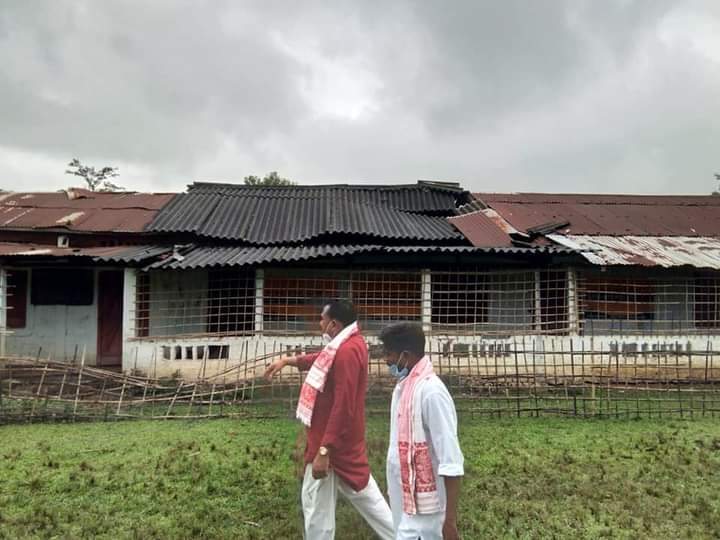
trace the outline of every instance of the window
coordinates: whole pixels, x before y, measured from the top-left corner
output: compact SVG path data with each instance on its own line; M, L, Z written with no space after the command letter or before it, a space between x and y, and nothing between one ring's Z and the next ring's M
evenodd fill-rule
M517 271L473 272L461 271L433 272L431 277L432 287L432 323L434 331L464 334L502 335L504 336L532 331L534 326L536 289L535 271Z
M421 320L421 275L419 271L373 270L324 270L320 269L296 270L271 269L266 271L264 285L264 330L268 332L317 332L320 312L324 303L332 300L343 299L352 301L358 313L359 323L364 331L376 331L388 322L399 320Z
M421 300L422 296L422 284L421 273L417 271L353 271L350 280L351 299L357 311L363 330L370 331L380 330L387 323L400 320L421 320L422 314Z
M34 305L92 305L94 298L94 274L92 270L76 269L34 269L32 273L31 302Z
M266 271L264 282L264 331L299 332L318 331L318 323L322 304L327 301L348 296L346 288L347 282L342 279L343 272L316 270L286 270L275 269ZM345 294L341 289L345 283Z
M7 327L11 329L18 329L25 328L27 323L27 303L28 271L24 270L9 270L7 274L7 305L8 309L6 319Z
M253 331L255 312L255 272L251 270L226 269L167 271L162 270L139 273L136 284L135 313L135 337L149 337L191 335L234 335Z
M674 300L674 290L664 282L633 274L626 276L588 274L578 277L578 296L579 310L582 315L580 323L582 332L586 335L602 335L617 334L621 335L644 334L667 331L677 323L679 315L663 310L680 306Z
M212 345L188 346L162 346L162 358L165 360L224 360L229 358L229 345L219 344Z
M487 275L479 273L443 272L433 272L432 277L432 325L468 326L472 329L479 325L488 321L488 304Z
M540 293L540 331L547 333L559 333L568 331L569 322L568 317L568 295L567 272L564 270L544 270L540 272L540 281L539 285Z
M138 273L136 287L136 337L146 337L149 335L150 297L150 276L147 272Z
M209 270L208 281L208 291L209 295L208 304L207 333L221 334L244 332L254 330L255 283L254 272L247 272L231 269Z
M712 277L699 277L695 280L694 303L695 327L705 329L716 329L720 327L720 280Z
M649 320L653 318L655 310L655 284L646 280L635 278L606 278L590 276L585 278L584 289L584 307L585 319Z

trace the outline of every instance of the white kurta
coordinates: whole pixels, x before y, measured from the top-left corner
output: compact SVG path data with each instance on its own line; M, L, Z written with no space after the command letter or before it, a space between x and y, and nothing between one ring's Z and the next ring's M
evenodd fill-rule
M390 438L387 461L387 473L388 491L397 540L416 540L420 537L424 540L442 540L442 528L445 516L446 494L444 482L441 476L462 476L464 472L464 461L457 435L457 418L454 403L446 387L438 377L432 377L418 386L416 392L420 392L419 400L422 417L422 422L431 455L442 511L438 513L409 515L403 512L397 425L398 407L402 390L401 386L396 386L392 396Z

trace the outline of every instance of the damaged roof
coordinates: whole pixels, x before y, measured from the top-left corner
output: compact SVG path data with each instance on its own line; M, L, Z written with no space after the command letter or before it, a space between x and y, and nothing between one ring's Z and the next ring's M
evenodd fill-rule
M556 224L555 232L566 235L641 236L720 236L720 196L598 195L519 193L504 194L492 193L474 193L476 199L499 214L506 222L519 231L527 233L536 228Z
M145 228L153 219L159 210L175 196L169 193L160 194L125 192L95 192L78 188L71 188L64 191L49 193L0 192L0 229L11 230L51 230L58 229L79 232L127 232L132 233L143 232Z
M100 247L66 248L28 243L22 243L0 242L0 258L8 259L43 258L60 258L69 257L86 258L96 262L119 263L139 263L150 260L172 253L173 248L165 246L118 246Z
M201 245L169 246L125 246L78 248L61 248L36 244L0 242L0 260L8 260L20 265L22 261L72 258L99 263L143 266L145 270L156 269L166 269L179 270L220 267L235 267L336 258L359 254L380 254L477 255L481 254L502 255L566 255L574 252L570 249L560 246L550 246L534 249L515 247L493 248L478 248L471 246L447 246L415 245L402 246L360 245L278 246L217 246Z
M720 270L720 197L711 195L703 196L621 195L517 193L478 193L473 194L482 213L494 213L511 236L526 235L535 243L544 240L576 251L590 264L605 266L673 267L686 266Z
M191 233L200 237L242 242L257 245L273 245L303 242L333 235L351 235L381 239L460 243L466 240L444 217L454 215L458 206L467 203L470 198L470 194L455 184L420 182L410 185L374 186L351 185L281 186L273 187L202 183L193 184L185 194L181 194L160 211L146 231L160 233Z
M720 270L720 239L711 237L651 236L623 236L548 235L548 237L557 244L579 252L591 264L603 266L626 266L663 267L667 268L685 266Z
M317 246L246 246L242 247L188 246L172 255L150 264L146 269L190 269L232 266L236 267L275 263L294 262L362 254L386 254L405 255L409 254L478 255L482 254L501 255L541 255L573 254L573 250L559 246L551 246L536 248L506 247L497 247L479 248L471 246L446 246L412 245L406 246L360 245L319 245Z
M315 199L347 200L358 203L385 205L401 211L440 215L453 215L457 207L472 201L472 196L457 183L424 181L420 180L416 184L376 185L350 184L320 185L265 186L250 186L242 184L196 182L188 186L188 193L192 194L219 195L229 197L239 197L247 199Z
M474 247L508 247L513 245L513 241L510 235L513 231L503 228L503 224L498 222L492 214L485 210L477 210L461 215L448 218L448 221L458 229Z

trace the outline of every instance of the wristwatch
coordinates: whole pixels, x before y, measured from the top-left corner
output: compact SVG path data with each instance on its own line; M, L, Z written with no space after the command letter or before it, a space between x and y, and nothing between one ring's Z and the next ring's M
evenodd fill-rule
M323 456L327 456L329 453L329 449L324 446L320 446L318 452L319 455L325 457Z

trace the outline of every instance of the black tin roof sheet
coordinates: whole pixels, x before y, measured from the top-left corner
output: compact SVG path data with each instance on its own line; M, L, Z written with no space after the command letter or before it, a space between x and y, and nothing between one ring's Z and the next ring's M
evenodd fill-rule
M271 187L238 186L223 184L194 184L187 193L178 195L156 217L147 229L153 232L176 233L191 233L201 237L244 242L257 245L288 244L337 234L361 236L382 239L437 242L442 241L462 242L463 237L443 216L455 215L457 205L464 202L468 194L460 188L420 184L405 186L305 186Z

